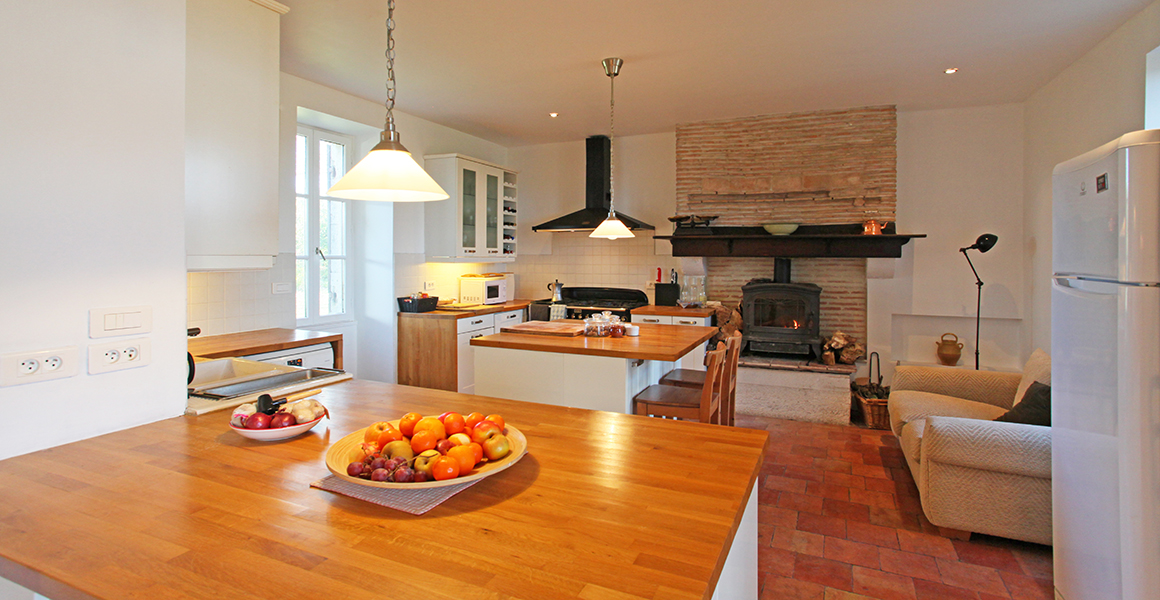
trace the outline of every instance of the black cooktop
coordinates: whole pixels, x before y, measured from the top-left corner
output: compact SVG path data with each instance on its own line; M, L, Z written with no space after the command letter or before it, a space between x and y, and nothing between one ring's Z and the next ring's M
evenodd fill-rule
M561 297L565 305L569 307L616 308L625 308L630 309L648 305L648 296L642 290L620 288L582 287L562 287L561 292ZM552 304L552 299L534 300L533 304Z

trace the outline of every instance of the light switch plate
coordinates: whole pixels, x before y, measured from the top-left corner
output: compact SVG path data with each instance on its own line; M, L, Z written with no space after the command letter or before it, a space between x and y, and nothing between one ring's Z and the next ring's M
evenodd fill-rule
M272 287L272 294L287 294L293 292L293 284L284 282L271 283Z
M152 329L152 310L150 306L130 306L126 307L116 307L91 309L89 322L90 328L89 337L95 339L109 337L149 333Z

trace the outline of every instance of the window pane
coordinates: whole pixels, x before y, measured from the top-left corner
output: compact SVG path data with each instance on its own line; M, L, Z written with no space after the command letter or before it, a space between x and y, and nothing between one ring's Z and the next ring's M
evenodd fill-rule
M300 257L308 256L308 248L309 242L308 235L309 231L308 226L309 219L308 198L299 195L296 199L295 232L295 254Z
M465 168L463 172L462 213L461 217L462 225L462 247L467 248L476 248L476 217L475 213L476 205L476 172Z
M320 246L326 255L346 255L345 243L346 221L346 202L339 200L325 200L320 200Z
M318 194L323 195L344 175L346 170L345 147L338 143L323 140L319 142L319 183Z
M336 315L345 313L345 259L331 259L324 261L320 261L320 312L320 316Z
M296 291L295 295L296 311L296 318L303 319L307 317L307 301L308 275L309 261L306 259L298 259L296 262Z
M308 171L307 154L307 140L306 136L299 134L296 139L295 194L307 194L307 175Z

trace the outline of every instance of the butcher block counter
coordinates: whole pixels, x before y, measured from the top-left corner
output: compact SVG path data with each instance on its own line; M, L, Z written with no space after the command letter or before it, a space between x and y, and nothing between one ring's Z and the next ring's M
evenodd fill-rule
M456 319L524 309L532 302L528 300L512 300L500 304L486 305L463 309L437 309L433 311L414 313L402 312L398 313L400 319Z
M638 360L676 361L681 357L703 344L717 332L717 327L662 325L639 324L640 336L626 336L621 338L576 336L534 335L519 333L501 333L475 338L470 341L472 346L501 348L622 358Z
M367 599L555 598L692 599L757 597L756 481L769 435L763 431L578 410L367 381L352 381L325 388L319 397L332 416L304 435L280 442L252 442L227 429L228 413L178 417L0 461L0 575L54 600L146 598ZM309 487L328 473L323 460L330 443L375 421L397 418L410 410L430 415L446 411L500 413L527 436L529 451L517 464L464 490L420 517ZM689 456L712 457L707 469L689 469Z
M474 351L475 393L534 402L542 402L571 407L627 413L633 413L632 397L674 368L684 355L702 352L704 345L717 331L717 327L639 324L639 337L570 337L513 333L501 333L470 339Z
M204 358L220 358L244 356L327 343L331 344L334 355L334 369L343 369L342 334L296 329L273 328L211 336L190 338L187 343L188 352L195 357Z

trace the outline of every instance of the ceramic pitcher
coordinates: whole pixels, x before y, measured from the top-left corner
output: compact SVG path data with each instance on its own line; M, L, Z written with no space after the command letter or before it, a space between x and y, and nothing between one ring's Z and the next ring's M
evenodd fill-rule
M938 360L944 365L951 366L956 365L960 358L963 345L953 333L944 333L940 342L936 342Z

